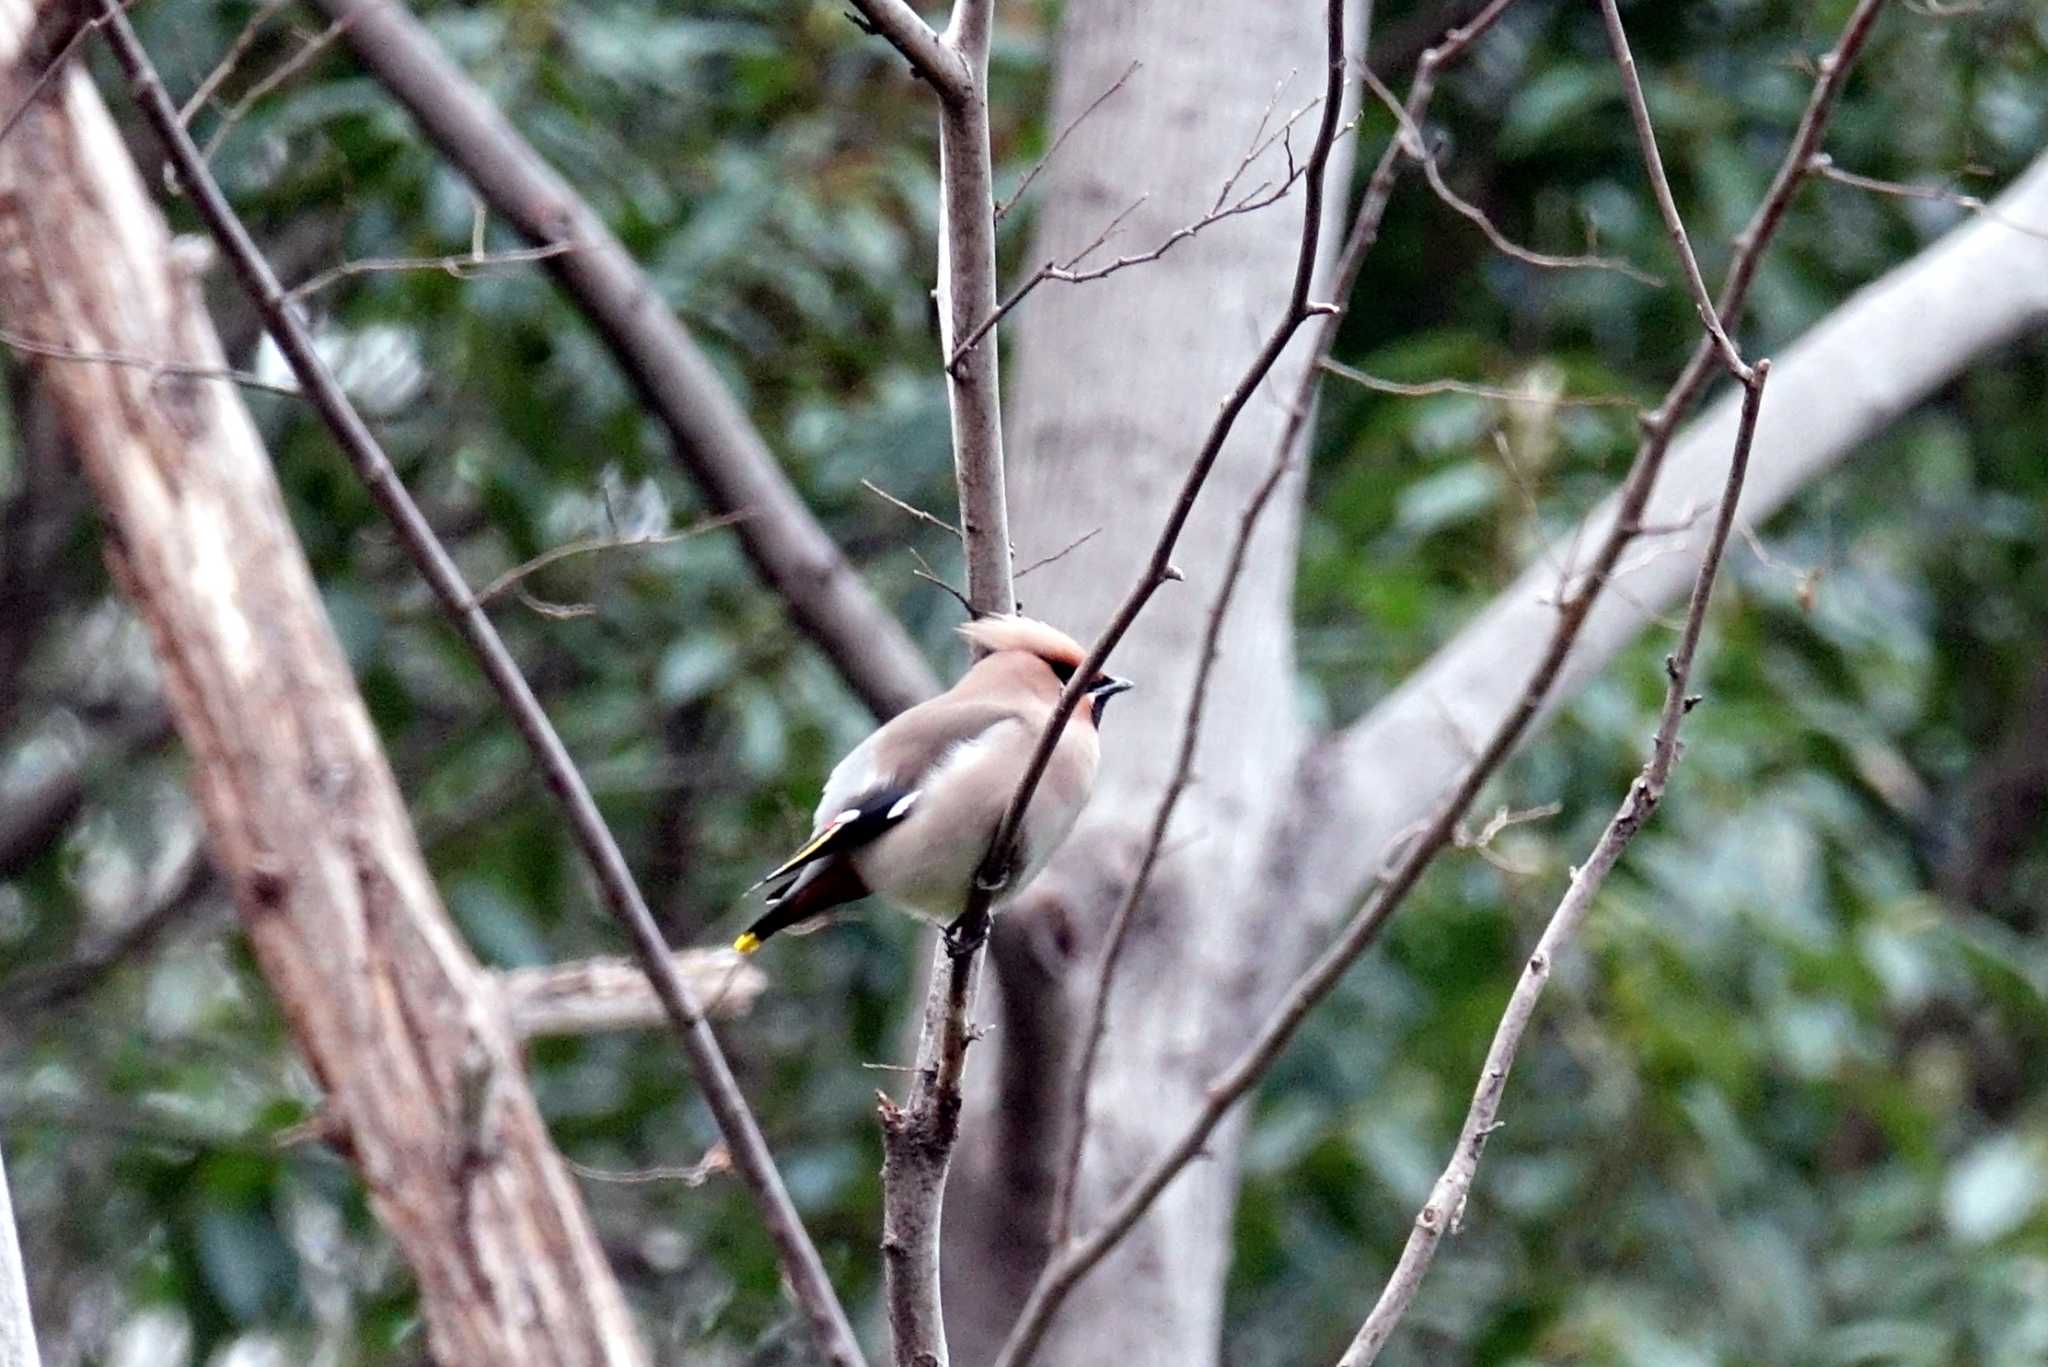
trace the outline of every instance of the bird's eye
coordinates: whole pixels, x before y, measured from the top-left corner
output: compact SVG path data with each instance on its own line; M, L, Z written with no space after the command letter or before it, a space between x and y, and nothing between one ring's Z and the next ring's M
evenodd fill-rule
M1063 686L1070 682L1078 665L1071 662L1061 662L1048 660L1047 663L1056 677Z

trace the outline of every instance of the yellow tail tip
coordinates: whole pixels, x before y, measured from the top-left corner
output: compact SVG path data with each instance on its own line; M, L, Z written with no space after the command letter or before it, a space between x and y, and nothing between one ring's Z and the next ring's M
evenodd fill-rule
M757 935L750 931L742 934L736 938L732 945L732 949L742 955L750 955L759 948L761 941Z

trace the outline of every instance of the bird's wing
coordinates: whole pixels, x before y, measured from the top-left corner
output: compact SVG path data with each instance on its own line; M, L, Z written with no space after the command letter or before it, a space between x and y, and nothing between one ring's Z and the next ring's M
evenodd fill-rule
M757 882L753 888L759 888L828 856L854 849L871 841L908 815L920 796L918 790L895 787L877 787L857 797L825 821L804 844L780 865Z
M957 702L943 697L914 707L880 728L838 764L827 781L811 837L785 861L753 886L764 886L818 860L864 846L907 817L923 795L927 781L954 756L995 728L1018 718L1016 707L994 702Z

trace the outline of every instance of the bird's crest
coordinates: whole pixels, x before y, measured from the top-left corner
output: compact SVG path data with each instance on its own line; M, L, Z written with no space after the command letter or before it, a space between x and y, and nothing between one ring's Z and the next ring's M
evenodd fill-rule
M1037 656L1055 666L1064 666L1070 671L1081 664L1086 655L1082 647L1063 632L1041 621L1020 615L990 615L964 624L958 629L970 642L988 651L1024 651Z

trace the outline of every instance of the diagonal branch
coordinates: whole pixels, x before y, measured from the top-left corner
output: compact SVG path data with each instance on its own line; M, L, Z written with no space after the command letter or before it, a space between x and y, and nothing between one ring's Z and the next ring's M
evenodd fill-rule
M1645 436L1619 497L1616 517L1576 595L1558 604L1556 625L1521 696L1465 772L1451 797L1415 836L1377 891L1288 990L1252 1040L1207 1086L1203 1104L1189 1126L1114 1200L1095 1228L1073 1239L1047 1263L1016 1324L997 1367L1019 1367L1033 1354L1061 1300L1137 1222L1289 1043L1302 1021L1370 944L1442 850L1453 845L1461 819L1485 783L1517 746L1543 706L1579 634L1641 519L1679 418L1697 398L1721 353L1713 339L1704 337L1657 411L1644 419ZM1867 39L1883 0L1860 0L1832 54L1822 59L1812 98L1779 172L1739 242L1718 310L1726 319L1738 315L1762 251L1799 186L1855 56Z
M101 0L110 45L203 221L219 243L298 380L472 651L564 808L572 835L590 864L608 907L626 930L672 1024L778 1253L785 1275L821 1349L836 1367L858 1367L863 1361L855 1337L719 1046L675 963L581 775L511 655L377 442L322 362L308 333L288 305L285 290L219 189L117 0Z
M547 264L569 297L588 317L671 440L674 450L717 512L748 514L737 534L758 575L784 600L797 627L815 643L872 712L885 717L937 692L936 679L900 623L868 590L798 495L710 362L618 239L395 0L317 0L329 17L348 24L344 39L368 72L413 115L425 137L469 178L479 195L534 245L573 244Z
M1662 162L1642 83L1630 50L1616 0L1598 0L1645 167L1661 217L1679 260L1700 319L1730 373L1746 385L1751 385L1750 369L1724 328L1720 312L1702 276Z
M971 90L978 80L962 50L936 33L905 0L851 0L862 16L854 21L866 32L883 37L910 63L913 73L930 84L943 99L958 99Z
M1680 752L1678 732L1699 698L1687 692L1710 598L1745 482L1769 361L1761 359L1750 370L1729 469L1711 536L1702 555L1677 650L1666 659L1667 691L1648 760L1554 912L1509 999L1485 1060L1477 1087L1450 1160L1419 1213L1389 1282L1339 1363L1339 1367L1364 1367L1373 1362L1410 1306L1445 1232L1458 1229L1487 1138L1499 1128L1498 1113L1514 1058L1560 953L1571 944L1593 901L1633 837L1654 816Z
M1343 313L1339 308L1316 319L1311 356L1267 472L1240 517L1218 591L1207 618L1174 769L1156 810L1136 872L1110 920L1098 961L1070 1091L1064 1147L1056 1174L1049 1232L1052 1247L1062 1248L1071 1233L1072 1208L1087 1134L1088 1098L1105 1029L1115 977L1129 929L1161 857L1174 813L1191 780L1194 756L1200 736L1210 675L1220 655L1221 634L1258 524L1295 455L1318 377L1317 365L1334 366L1327 358ZM1369 180L1336 266L1335 299L1346 300L1383 223L1402 161L1403 149L1399 137L1390 141ZM1452 31L1419 58L1407 106L1397 106L1410 126L1417 124L1433 95L1437 71L1454 60L1493 25L1514 0L1494 0L1464 28Z

